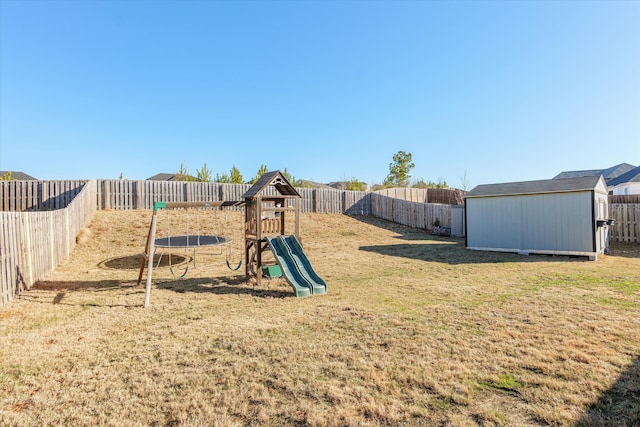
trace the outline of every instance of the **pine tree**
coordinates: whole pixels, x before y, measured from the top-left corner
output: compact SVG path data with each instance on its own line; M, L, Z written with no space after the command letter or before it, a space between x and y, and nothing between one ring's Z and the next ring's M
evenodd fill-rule
M292 186L296 186L296 182L295 177L288 172L286 167L282 173L285 178Z
M412 161L412 154L404 151L398 151L393 157L393 162L389 164L389 174L383 183L385 187L408 187L411 178L410 171L415 165Z
M211 182L212 172L211 170L207 168L206 161L203 166L200 170L196 170L197 178L198 182Z
M263 164L262 164L257 172L256 176L250 181L251 184L255 184L260 178L263 175L268 172L267 166Z
M230 182L236 184L243 184L244 182L243 177L238 168L234 165L233 165L230 171Z

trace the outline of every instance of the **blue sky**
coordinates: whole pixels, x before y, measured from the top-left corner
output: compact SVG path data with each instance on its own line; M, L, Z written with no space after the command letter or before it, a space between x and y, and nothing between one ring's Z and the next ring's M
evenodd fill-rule
M461 186L464 173L469 185L550 178L564 170L605 168L623 162L640 165L640 1L330 1L26 1L0 0L0 170L20 170L41 179L146 178L160 172L176 172L182 163L192 172L206 164L214 174L228 172L234 164L248 181L263 163L271 170L285 168L297 178L328 182L355 178L373 184L384 181L394 154L401 150L411 153L415 164L411 177Z

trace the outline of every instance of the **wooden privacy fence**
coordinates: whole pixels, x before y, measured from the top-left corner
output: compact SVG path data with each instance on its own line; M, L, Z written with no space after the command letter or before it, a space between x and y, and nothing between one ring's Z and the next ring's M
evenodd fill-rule
M443 227L451 227L451 205L442 204L413 202L394 198L375 193L370 193L371 215L375 217L384 219L401 224L413 227L425 229L431 229L436 221Z
M67 207L80 191L87 180L57 180L51 181L19 180L21 181L12 180L10 181L0 181L0 211L47 211Z
M0 305L4 305L23 289L27 289L53 271L57 266L75 247L77 234L88 223L96 209L96 188L95 181L89 181L80 186L75 198L65 207L56 210L19 212L0 212Z
M240 200L251 185L189 182L111 180L70 180L66 181L0 181L0 248L0 305L4 305L23 289L27 289L50 273L74 249L77 235L88 222L96 209L152 209L155 201L175 202ZM464 206L404 200L374 192L362 192L325 189L297 188L302 197L301 208L302 212L313 212L373 216L416 228L431 229L437 221L441 227L451 227L452 235L462 235L464 231ZM640 203L609 203L609 216L615 220L610 229L610 240L640 243ZM404 194L403 198L420 198L417 192L400 189L395 193L387 189L386 194Z
M244 193L250 188L252 184L227 184L203 182L158 181L102 180L97 180L98 209L118 209L122 210L139 209L153 209L153 203L158 201L173 202L219 201L236 201L241 200ZM302 195L301 212L336 213L346 213L350 215L370 215L370 209L367 195L371 193L329 189L295 188Z
M390 188L376 191L375 193L386 196L407 201L423 203L431 203L455 205L460 205L464 203L464 196L466 193L464 190L443 188L427 188L423 189L419 188Z
M610 205L611 204L640 204L640 194L636 194L634 195L609 195L608 200Z
M640 243L640 203L629 203L621 204L615 203L609 205L609 216L614 219L614 223L610 228L610 239L613 241Z
M205 182L162 181L140 180L92 180L96 188L97 209L116 209L120 210L141 209L153 209L153 202L162 201L168 202L221 201L242 200L242 195L250 188L251 184L228 184ZM69 180L65 181L0 181L0 211L44 211L58 209L67 206L79 192L86 180ZM374 193L332 189L304 188L295 188L302 195L301 212L334 213L353 215L373 215L372 211L371 196L375 194L382 195L379 191ZM388 200L400 199L421 204L426 200L457 200L461 194L460 190L438 189L421 189L401 188L381 190L388 196Z
M451 226L451 205L405 201L377 193L330 189L304 188L296 188L302 197L301 212L329 213L353 215L374 216L419 228L430 228L437 217L442 226ZM243 195L251 186L250 184L230 184L176 181L153 181L99 180L97 184L98 200L98 209L152 209L154 202L236 201L241 200ZM400 189L399 193L408 194L412 192L404 191L416 189ZM425 190L421 190L424 198ZM445 190L435 189L440 192Z
M97 201L99 210L106 209L128 210L135 209L153 209L154 202L188 202L241 200L241 196L251 186L247 184L225 184L206 182L162 181L141 180L137 181L129 180L97 180Z

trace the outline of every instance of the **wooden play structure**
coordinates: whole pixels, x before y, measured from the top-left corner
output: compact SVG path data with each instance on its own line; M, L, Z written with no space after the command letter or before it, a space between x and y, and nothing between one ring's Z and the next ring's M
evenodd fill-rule
M279 171L265 173L243 196L245 211L244 237L245 241L245 274L248 280L254 276L257 284L261 285L263 274L262 267L268 264L263 258L264 252L270 248L266 238L285 234L286 220L292 216L294 224L293 234L300 240L300 206L301 196Z
M159 210L183 208L207 208L220 209L244 206L244 252L245 276L247 280L255 280L256 285L261 285L264 272L270 272L272 267L278 267L278 271L289 283L298 297L326 293L326 284L316 273L302 248L300 237L300 210L301 196L279 170L266 173L242 196L244 200L237 201L185 202L168 203L162 202L155 202L137 285L141 283L145 267L147 268L147 275L144 308L150 306L150 293L156 248L167 249L182 247L192 248L195 259L196 248L203 246L230 245L230 238L219 236L182 235L156 239L157 214ZM273 256L273 260L265 259L264 254L268 249ZM227 266L233 270L239 269L241 265L231 266L227 255ZM286 227L287 222L293 220L293 231ZM286 236L287 231L294 233Z

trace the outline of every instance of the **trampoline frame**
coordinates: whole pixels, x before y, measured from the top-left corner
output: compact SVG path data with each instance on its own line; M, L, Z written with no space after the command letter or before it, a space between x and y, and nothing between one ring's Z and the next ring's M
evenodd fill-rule
M154 247L160 249L158 260L155 267L159 267L162 257L167 249L169 250L175 248L183 249L187 250L192 249L193 253L192 259L194 268L197 268L197 249L204 247L221 247L219 255L223 253L223 247L227 246L227 258L229 258L232 239L224 236L212 235L181 235L177 236L171 236L154 239ZM169 253L169 266L172 270L171 259L171 253ZM186 269L183 274L176 277L181 278L186 274ZM188 270L188 260L187 263Z

